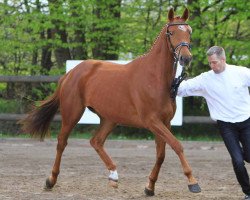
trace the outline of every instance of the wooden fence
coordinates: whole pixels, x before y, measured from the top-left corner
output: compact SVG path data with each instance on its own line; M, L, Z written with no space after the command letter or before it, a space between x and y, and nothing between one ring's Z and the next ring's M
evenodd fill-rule
M46 83L57 82L60 78L62 76L48 76L44 75L40 76L4 76L0 75L0 82L5 82L26 83ZM215 123L210 117L206 116L183 116L183 123L188 124L210 124ZM26 115L24 114L18 114L0 113L0 121L17 121L24 117ZM61 120L61 116L60 115L56 115L54 119L54 121L59 121Z
M0 75L0 82L8 82L23 83L27 82L34 83L44 83L57 82L60 78L62 76L48 76L44 75L36 76L6 76Z

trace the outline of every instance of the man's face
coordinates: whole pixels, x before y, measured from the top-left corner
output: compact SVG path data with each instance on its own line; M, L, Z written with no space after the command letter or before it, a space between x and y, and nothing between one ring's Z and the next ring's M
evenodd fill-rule
M218 58L216 54L212 54L214 55L208 56L208 62L211 69L217 74L218 74L224 71L225 67L225 59L223 58Z

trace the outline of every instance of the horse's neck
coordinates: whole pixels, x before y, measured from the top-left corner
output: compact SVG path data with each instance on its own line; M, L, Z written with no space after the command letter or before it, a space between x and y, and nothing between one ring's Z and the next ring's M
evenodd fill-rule
M149 66L150 70L155 71L155 73L163 73L168 76L169 74L171 77L173 70L173 60L174 62L172 51L171 53L167 43L167 38L165 37L162 38L159 38L155 45L154 46L149 53L146 59L146 60L150 61L151 59L154 64L155 62L155 64L154 68L153 68Z
M173 54L168 46L168 43L167 38L164 32L162 31L158 38L151 49L145 56L138 58L138 65L140 68L140 70L144 71L143 75L148 76L155 76L155 77L158 81L162 81L166 82L171 83L174 77L173 64L174 61Z

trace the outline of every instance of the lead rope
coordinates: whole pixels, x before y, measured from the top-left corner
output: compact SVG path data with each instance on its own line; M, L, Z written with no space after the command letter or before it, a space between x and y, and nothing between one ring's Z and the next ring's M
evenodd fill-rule
M171 93L170 91L171 95L171 98L174 99L176 98L177 94L178 88L181 82L187 77L187 73L185 72L184 67L181 73L181 75L176 78L175 77L171 85Z
M177 95L178 88L181 82L187 77L187 73L185 71L184 66L182 69L181 75L180 75L176 78L174 78L172 83L171 85L171 89L170 94L172 99L175 100L175 99ZM176 52L174 52L174 60L173 69L175 70L175 74L177 70L177 66L179 59L179 57L181 49L180 50L178 56ZM182 46L181 47L182 49Z

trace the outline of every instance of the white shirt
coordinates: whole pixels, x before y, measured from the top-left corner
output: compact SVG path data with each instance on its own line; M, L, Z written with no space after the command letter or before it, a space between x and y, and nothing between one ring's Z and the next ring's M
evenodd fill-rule
M207 103L211 118L214 120L220 120L225 122L229 122L233 123L238 122L242 122L250 117L250 99L248 87L250 86L250 69L244 67L240 67L226 64L225 70L218 74L211 70L203 73L196 77L182 82L179 87L177 95L182 97L189 96L201 96L205 98Z

